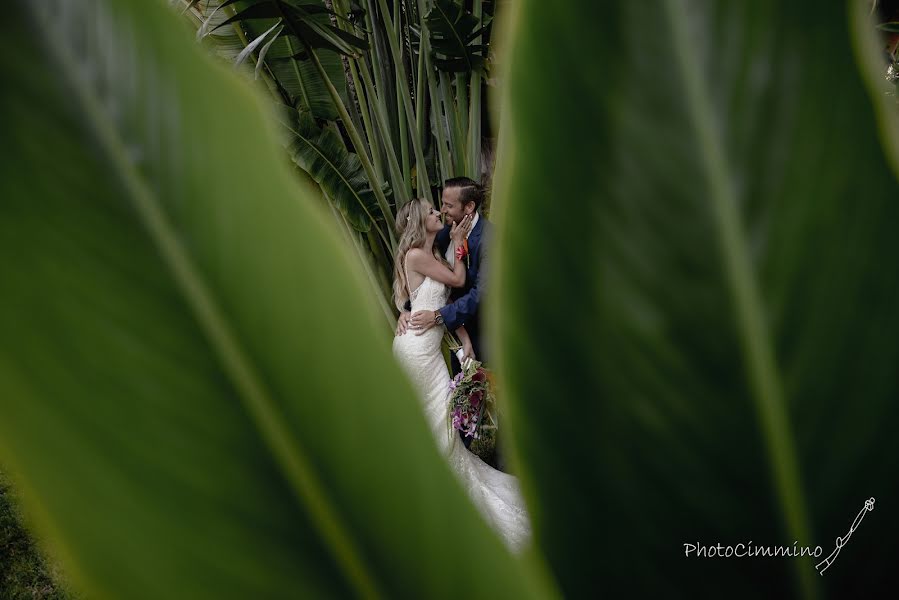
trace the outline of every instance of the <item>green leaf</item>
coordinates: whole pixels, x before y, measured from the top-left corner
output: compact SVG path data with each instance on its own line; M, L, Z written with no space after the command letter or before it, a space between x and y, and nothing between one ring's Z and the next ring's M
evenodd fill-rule
M330 128L319 128L310 114L302 111L294 111L287 109L284 124L289 154L296 165L311 176L334 202L353 227L359 231L370 231L375 214L379 214L378 205L357 155L348 152L337 132ZM387 226L382 221L379 227Z
M189 19L198 32L198 37L205 46L225 60L234 61L241 51L245 47L234 28L218 28L219 24L229 17L224 11L218 11L219 5L215 0L204 0L200 3L185 4L187 0L180 0L185 6L179 14L187 14ZM210 32L204 36L200 32Z
M430 42L434 65L441 70L451 72L468 72L484 69L486 46L470 43L484 31L479 19L454 0L436 0L424 20L430 34Z
M526 565L510 556L477 515L434 445L417 401L390 354L390 333L377 326L379 316L353 260L308 190L293 181L262 103L232 71L204 56L162 2L59 0L11 3L2 22L0 125L11 152L0 163L0 265L4 286L0 309L0 461L15 474L30 517L63 559L64 567L88 598L219 598L397 596L457 597L456 571L479 583L475 595L537 596L543 589Z
M891 504L899 489L899 378L899 278L893 262L899 253L899 187L877 137L897 146L896 107L873 109L886 101L877 51L866 47L861 64L873 72L861 78L852 53L875 33L854 11L852 40L845 3L742 1L591 2L526 2L511 19L517 24L509 47L504 132L495 198L501 267L491 287L503 382L538 537L565 595L575 597L609 589L612 597L666 597L676 590L698 597L814 596L816 584L839 598L892 588L898 521L890 508L869 513L823 578L814 569L847 531L868 497ZM684 544L790 546L823 548L822 558L686 558Z
M210 33L221 27L237 22L261 19L277 19L281 17L281 12L278 3L271 1L251 3L248 7L241 10L234 15L228 18L216 26L215 29L210 29Z
M301 50L301 46L295 38L280 37L269 52L268 64L276 78L289 94L295 107L310 110L318 119L337 120L338 113L329 95L325 84L318 75L307 54ZM331 82L345 101L347 96L346 83L341 58L336 54L329 52L320 52L319 57ZM283 60L287 57L295 57L289 60Z
M365 40L335 27L330 24L329 15L337 16L333 12L320 5L308 4L296 4L280 0L244 0L237 5L242 7L236 14L218 24L216 28L235 23L244 23L258 20L283 19L293 34L300 37L304 42L314 48L328 49L342 54L353 55L357 49L365 50L369 47ZM216 8L198 32L200 36L207 35L216 29L211 28L210 23L218 8ZM237 0L226 0L220 4L220 9L228 6Z
M303 51L301 42L285 30L272 44L266 55L266 64L285 95L284 101L292 103L295 107L310 110L319 119L336 120L339 116L324 83L308 60L308 55ZM227 18L222 11L215 13L217 0L212 0L206 8L205 17L212 20L206 27L212 32L206 38L215 38L214 47L225 59L233 60L244 47L235 32L229 28L218 28ZM332 52L320 52L319 57L331 82L346 102L346 82L340 56ZM240 22L251 41L265 32L276 20L252 20ZM327 12L322 6L323 13L308 17L322 25L329 24ZM305 5L307 13L312 9L309 5Z
M267 30L257 37L240 52L234 63L235 67L240 66L253 51L261 45L263 45L258 55L258 61L263 63L265 55L273 42L284 28L279 19ZM257 71L258 73L259 64L257 64Z

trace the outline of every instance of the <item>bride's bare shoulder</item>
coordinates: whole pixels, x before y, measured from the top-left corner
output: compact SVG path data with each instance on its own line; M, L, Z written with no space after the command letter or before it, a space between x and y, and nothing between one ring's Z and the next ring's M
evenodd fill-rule
M422 248L410 248L406 254L406 260L407 266L413 267L423 264L430 259L432 259Z

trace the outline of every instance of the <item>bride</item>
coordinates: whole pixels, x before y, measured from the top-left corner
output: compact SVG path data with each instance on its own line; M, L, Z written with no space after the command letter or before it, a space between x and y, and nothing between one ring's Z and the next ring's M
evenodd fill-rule
M418 391L426 418L441 450L447 457L453 470L477 508L513 551L520 551L530 535L530 524L516 478L492 468L466 448L454 430L448 430L447 417L451 378L441 351L444 330L443 326L431 328L419 335L410 330L394 339L393 352ZM394 293L396 303L401 311L408 298L411 302L413 311L439 309L445 305L452 287L464 286L466 274L464 260L457 260L451 269L434 248L435 236L444 228L438 212L427 200L414 200L401 207L397 217L397 230L400 235L395 264ZM450 236L459 248L471 225L470 217L465 217L462 222L451 226ZM461 342L466 357L474 358L470 338L462 326L454 332Z

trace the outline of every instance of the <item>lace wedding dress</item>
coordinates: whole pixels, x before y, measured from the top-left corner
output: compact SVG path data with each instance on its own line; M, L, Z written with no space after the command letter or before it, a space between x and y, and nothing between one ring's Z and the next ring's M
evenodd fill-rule
M393 350L395 355L415 386L423 403L425 416L440 449L447 456L453 470L477 508L513 551L519 551L530 536L530 523L516 478L492 468L465 447L456 430L449 430L447 418L451 378L440 349L445 329L441 327L433 327L420 336L411 331L394 339ZM426 277L423 282L411 295L412 312L423 310L436 310L445 305L449 294L448 286Z

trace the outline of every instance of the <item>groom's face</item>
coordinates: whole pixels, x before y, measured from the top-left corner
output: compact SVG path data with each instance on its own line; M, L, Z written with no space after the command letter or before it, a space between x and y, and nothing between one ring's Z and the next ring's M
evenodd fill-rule
M469 208L463 207L460 198L461 188L444 188L442 195L442 206L441 211L444 216L445 223L449 224L451 222L460 223L466 214L472 214L474 203L469 202Z

